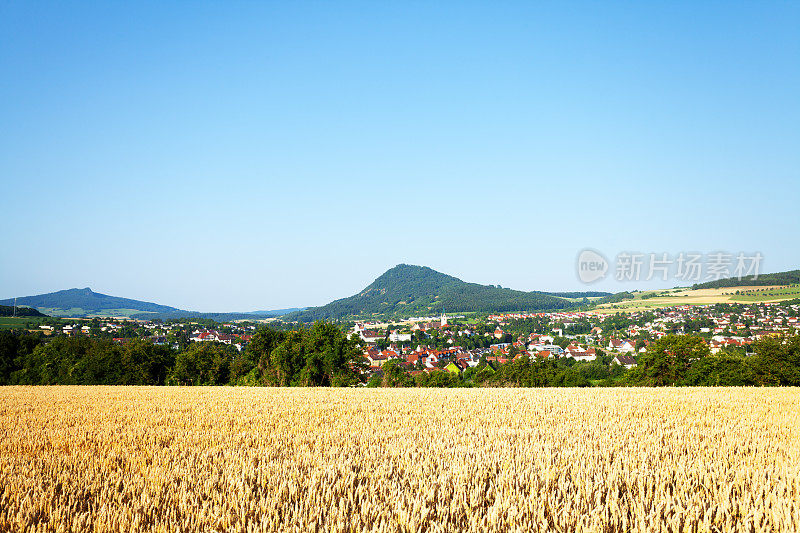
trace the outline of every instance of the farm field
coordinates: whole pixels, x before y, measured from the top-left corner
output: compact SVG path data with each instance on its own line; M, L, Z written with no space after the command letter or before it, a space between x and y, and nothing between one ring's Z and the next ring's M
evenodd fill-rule
M30 318L26 317L0 317L0 328L19 328L24 327L27 322L36 322Z
M800 522L800 390L783 388L543 389L323 389L97 387L1 387L0 392L0 531L353 531L796 531Z
M800 287L792 286L788 288L775 286L755 287L732 287L705 289L692 289L688 288L677 290L670 289L661 291L645 291L634 293L634 299L611 304L603 304L595 310L601 314L623 312L641 312L663 307L690 305L706 305L720 303L738 303L775 302L790 299L800 298ZM735 295L736 291L747 292L747 295Z
M29 325L35 328L51 319L38 317L0 317L0 329L7 329L24 328Z
M43 307L39 307L38 310L47 315L55 317L68 318L76 317L79 318L104 317L129 317L133 316L142 317L147 316L148 312L135 309L126 308L106 309L96 312L79 307L66 308Z
M796 299L800 298L800 285L790 285L788 286L759 288L761 287L753 287L738 289L741 294L731 296L731 301L738 302L750 302L775 301L785 299Z

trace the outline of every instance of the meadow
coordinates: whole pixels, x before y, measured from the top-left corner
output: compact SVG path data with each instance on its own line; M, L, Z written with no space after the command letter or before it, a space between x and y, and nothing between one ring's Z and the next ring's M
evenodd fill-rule
M53 319L49 318L33 317L0 317L0 329L21 329L29 326L35 329L38 329L39 325L43 324L47 322L52 322Z
M731 301L738 302L751 302L776 301L790 299L800 299L800 285L790 285L779 287L753 287L738 289L741 294L735 294L731 297Z
M800 522L800 390L787 388L537 389L351 389L195 387L61 387L0 387L0 531L764 531L796 531Z

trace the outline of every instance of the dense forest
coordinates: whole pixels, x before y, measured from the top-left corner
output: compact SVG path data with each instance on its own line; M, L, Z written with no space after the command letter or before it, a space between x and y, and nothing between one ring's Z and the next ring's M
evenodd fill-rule
M800 283L800 270L793 270L784 272L761 274L755 280L752 276L744 277L740 280L737 278L726 278L693 285L693 289L719 288L745 286L791 285Z
M45 317L48 316L31 307L25 307L0 305L0 316L7 317L15 316L20 317Z
M582 298L603 297L607 297L612 295L612 293L600 291L572 291L570 292L548 292L542 293L554 296L564 298Z
M595 292L551 293L518 291L497 286L469 283L426 267L401 264L387 271L357 295L335 301L321 307L311 308L285 316L284 320L295 320L303 322L326 319L339 319L347 317L373 314L385 316L404 316L437 314L444 311L457 312L499 312L553 310L575 308L582 302L574 302L561 296L567 294L574 298L608 294Z
M594 305L600 305L608 303L618 303L627 300L634 299L635 296L629 292L625 291L623 292L617 293L606 296L596 300L591 303Z

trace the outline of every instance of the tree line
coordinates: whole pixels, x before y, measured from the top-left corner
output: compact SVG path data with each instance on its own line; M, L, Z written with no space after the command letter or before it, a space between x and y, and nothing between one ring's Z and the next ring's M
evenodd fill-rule
M60 336L50 339L40 334L0 331L0 384L41 385L105 384L134 385L261 385L284 386L344 386L358 383L363 360L359 346L332 323L319 322L310 327L287 331L263 328L254 335L252 340L241 352L232 346L214 342L190 343L184 350L175 350L168 346L154 344L146 340L136 339L120 344L107 339Z
M692 289L721 288L747 286L789 285L800 284L800 270L793 270L784 272L759 274L757 278L754 276L746 276L741 279L737 277L729 277L707 282L692 285Z
M362 383L362 372L367 364L357 343L332 323L318 322L309 327L292 330L261 328L242 351L222 343L196 342L179 351L138 338L121 344L105 339L60 336L53 338L26 332L0 331L0 384L39 385L193 385L350 386ZM576 363L572 358L544 359L523 353L504 364L491 363L484 356L477 366L458 372L439 370L412 374L396 361L389 361L369 382L369 386L406 387L512 386L516 387L583 386L779 386L800 385L800 337L763 339L753 344L749 354L740 349L727 349L712 355L703 338L692 335L668 335L650 345L638 358L638 366L630 370L611 363L614 355L601 352L597 361Z
M752 343L752 354L738 348L726 349L712 355L703 339L693 335L668 335L648 346L646 353L641 356L637 367L630 370L626 378L626 384L655 386L676 385L709 386L800 386L800 337L794 336L786 340L779 337L768 337Z
M10 317L14 316L19 317L46 317L46 315L33 308L22 306L24 307L0 305L0 317Z

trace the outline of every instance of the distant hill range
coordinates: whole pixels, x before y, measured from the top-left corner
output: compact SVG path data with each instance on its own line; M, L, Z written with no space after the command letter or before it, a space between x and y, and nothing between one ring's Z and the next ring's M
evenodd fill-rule
M452 276L438 272L428 267L400 264L387 271L359 293L353 296L334 301L324 306L308 308L302 311L283 316L282 320L308 322L321 319L340 319L348 317L373 315L386 316L407 316L436 314L442 312L497 312L554 310L575 308L586 303L583 298L601 297L611 295L606 292L571 292L567 293L527 292L494 286L465 282Z
M754 276L746 276L741 279L735 278L724 278L717 280L693 285L692 289L724 288L731 287L785 285L792 285L800 283L800 270L787 271L775 273L761 274L754 280Z
M162 319L195 317L200 318L208 318L220 321L277 317L288 313L300 311L300 308L295 308L267 311L223 313L203 313L183 310L168 306L147 302L97 293L88 288L78 289L71 289L33 296L18 297L16 303L18 316L21 306L27 306L47 315L61 317L81 317L104 316L125 317L141 319ZM0 305L9 306L14 305L14 299L0 300Z

